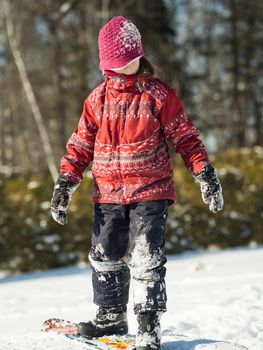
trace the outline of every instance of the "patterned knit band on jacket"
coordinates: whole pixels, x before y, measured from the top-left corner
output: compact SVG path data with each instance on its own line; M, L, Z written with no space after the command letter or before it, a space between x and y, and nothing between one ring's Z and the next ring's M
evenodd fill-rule
M175 194L173 182L173 175L167 142L170 141L175 151L181 155L187 168L193 172L199 171L203 166L203 162L208 162L207 154L198 132L186 115L175 91L158 79L151 79L142 84L138 75L128 76L106 71L107 76L104 82L92 91L85 101L82 114L77 128L73 133L67 144L67 150L68 154L63 157L61 163L61 172L72 181L77 183L81 181L83 173L91 161L94 181L93 199L95 203L116 203L125 204L142 201L160 199L169 199L171 204L175 202Z

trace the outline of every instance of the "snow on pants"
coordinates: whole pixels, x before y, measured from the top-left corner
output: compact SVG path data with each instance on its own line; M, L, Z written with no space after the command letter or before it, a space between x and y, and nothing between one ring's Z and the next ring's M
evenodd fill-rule
M168 200L153 200L133 203L125 205L115 204L102 204L96 203L94 207L94 218L92 236L92 245L89 257L92 269L92 280L94 299L94 303L100 306L108 307L123 306L127 305L129 296L130 276L132 276L133 282L133 294L134 310L136 314L140 312L149 311L166 311L166 298L165 275L166 271L165 264L167 260L164 254L164 246L165 242L164 237L168 206ZM124 257L128 252L128 264L125 262Z

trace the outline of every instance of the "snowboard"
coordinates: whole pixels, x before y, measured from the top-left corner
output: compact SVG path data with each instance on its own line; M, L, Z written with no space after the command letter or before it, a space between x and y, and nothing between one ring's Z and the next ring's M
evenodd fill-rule
M41 330L47 332L54 332L62 335L69 339L86 345L89 350L114 350L118 349L123 350L135 350L135 337L131 335L117 335L105 336L91 339L85 338L77 334L77 324L62 319L54 318L45 321L42 326Z
M83 345L83 349L92 350L135 350L135 336L130 334L124 335L115 335L89 339L83 337L77 334L77 326L75 323L61 319L53 318L44 322L41 330L47 332L52 332L61 335L66 339ZM231 342L212 339L204 339L200 338L196 339L192 338L171 330L164 330L162 333L162 343L161 350L248 350L247 348L241 345Z

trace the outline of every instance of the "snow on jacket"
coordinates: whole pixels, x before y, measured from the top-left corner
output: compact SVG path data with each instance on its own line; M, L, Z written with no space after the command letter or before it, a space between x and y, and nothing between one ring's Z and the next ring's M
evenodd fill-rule
M119 75L109 71L104 82L92 91L85 101L82 114L77 128L73 133L67 144L67 154L62 158L60 172L72 181L77 183L81 181L85 170L92 160L92 172L94 180L93 202L98 203L112 203L127 204L133 202L161 199L169 199L170 204L174 203L176 199L173 182L173 175L167 142L170 141L175 151L181 155L187 168L194 173L201 170L204 162L209 162L203 142L199 138L199 133L185 113L175 91L159 79L150 79L143 83L137 75Z

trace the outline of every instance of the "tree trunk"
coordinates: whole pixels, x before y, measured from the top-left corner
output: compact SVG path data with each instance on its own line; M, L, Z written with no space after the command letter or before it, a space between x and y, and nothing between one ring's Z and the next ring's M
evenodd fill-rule
M232 71L233 77L233 104L232 102L233 110L233 142L234 146L239 147L243 147L245 144L245 128L242 111L242 104L244 99L241 95L240 91L240 70L239 57L240 53L239 46L238 34L237 21L238 20L237 7L235 0L231 0L230 3L231 17L232 37L231 44L233 63Z
M65 147L66 137L66 116L63 98L62 77L60 72L61 60L61 52L59 40L58 35L58 28L57 21L51 19L49 22L50 35L52 51L53 72L54 96L53 100L55 105L54 112L55 110L55 118L57 122L57 138L58 142L59 152Z

